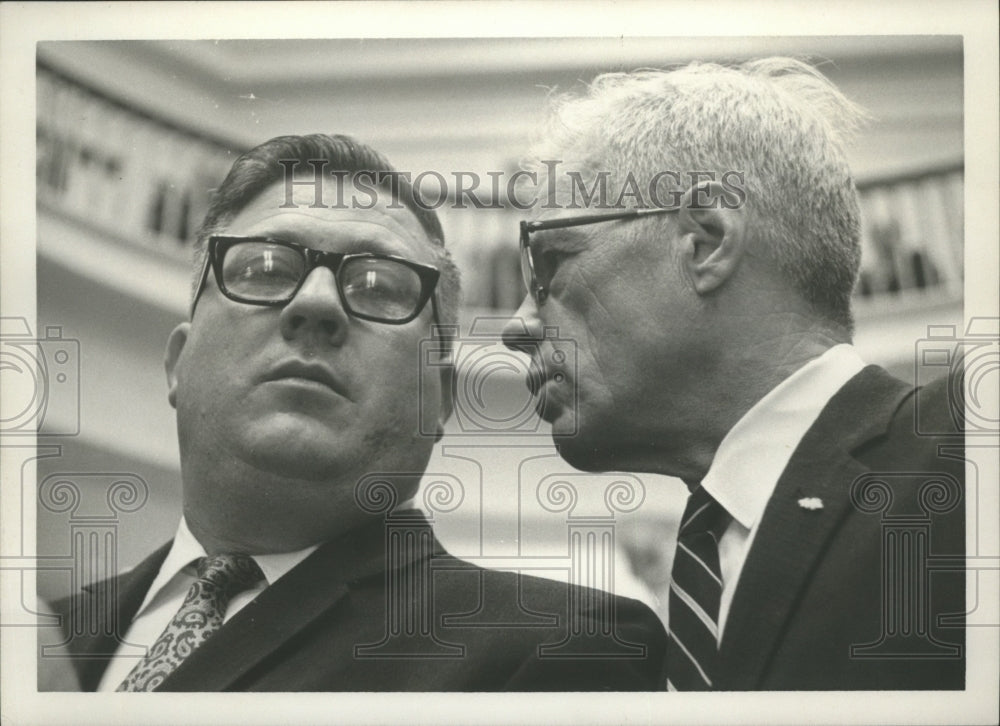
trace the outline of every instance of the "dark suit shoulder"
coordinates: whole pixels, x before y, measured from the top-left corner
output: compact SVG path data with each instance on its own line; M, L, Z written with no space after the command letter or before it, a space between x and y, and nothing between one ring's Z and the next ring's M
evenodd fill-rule
M647 605L635 599L614 594L607 591L568 583L561 580L519 572L488 569L467 563L445 552L444 557L455 563L455 568L464 571L477 573L490 591L517 594L521 602L532 607L541 608L553 613L566 614L573 608L585 615L592 615L609 606L614 607L619 615L626 615L638 621L646 621L652 630L662 629L659 619ZM503 607L510 604L510 600L502 599L485 604L489 607ZM441 565L446 560L437 557Z
M495 690L497 678L502 676L502 690L560 691L621 690L656 690L667 639L662 624L653 611L637 600L530 574L479 568L445 554L436 564L445 566L434 577L435 598L440 608L453 610L440 619L442 635L467 644L467 664L472 670L479 654L487 658L482 664L483 672L495 684L482 690ZM441 577L451 566L452 577Z
M868 441L853 452L857 458L874 471L947 472L960 481L964 478L964 464L961 459L964 448L964 403L961 398L962 380L960 376L946 376L919 388L909 387L905 395L891 412L883 434Z
M91 691L96 689L104 670L121 643L132 619L142 602L172 544L168 541L132 568L112 577L86 584L78 591L51 603L52 610L59 615L68 652L73 656L72 662L77 671L82 690Z

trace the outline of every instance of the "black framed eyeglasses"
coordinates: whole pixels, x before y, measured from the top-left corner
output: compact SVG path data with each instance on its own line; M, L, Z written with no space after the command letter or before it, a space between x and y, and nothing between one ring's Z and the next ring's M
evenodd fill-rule
M349 314L360 319L389 324L404 324L416 318L431 299L437 322L437 307L434 292L440 273L436 268L391 255L376 253L348 254L316 250L296 243L265 237L250 237L216 235L209 237L206 264L195 300L201 295L211 266L219 289L230 300L251 305L282 306L290 302L301 288L311 271L320 266L330 269L334 274L341 303Z
M618 220L627 220L677 211L676 207L669 208L640 208L605 214L577 216L538 221L520 221L520 253L522 277L526 288L537 304L542 304L548 296L548 288L555 270L535 255L530 245L530 235L535 232L567 228Z

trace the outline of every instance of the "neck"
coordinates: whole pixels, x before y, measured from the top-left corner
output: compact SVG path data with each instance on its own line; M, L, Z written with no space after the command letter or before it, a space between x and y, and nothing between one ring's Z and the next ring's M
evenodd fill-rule
M425 469L432 448L428 440L419 447L402 446L350 456L326 464L324 468L301 466L296 470L293 462L248 457L243 450L207 436L180 436L184 515L191 531L211 555L217 552L260 554L291 552L334 539L359 528L386 509L410 499L419 487L420 475Z
M331 540L358 529L371 519L355 499L355 484L362 475L335 481L307 481L260 475L231 477L216 473L200 476L185 470L184 515L190 530L210 555L218 553L271 554L295 551ZM415 486L408 480L396 486L399 501L411 495ZM211 482L211 486L199 486L199 482Z
M817 358L834 345L850 341L847 336L821 326L802 330L772 319L771 331L762 331L759 326L752 335L735 331L724 338L725 342L713 357L714 364L710 375L699 376L687 390L684 403L679 409L688 415L682 416L677 430L669 433L665 438L669 443L669 452L656 451L657 466L646 469L677 477L687 482L699 482L708 471L720 444L727 434L746 413L779 384L807 363Z
M241 505L239 511L227 512L202 498L185 500L184 515L190 530L210 555L219 553L272 554L297 551L330 540L359 526L364 520L364 514L351 502L332 517L330 511L322 518L315 509L307 512L286 502L274 507Z

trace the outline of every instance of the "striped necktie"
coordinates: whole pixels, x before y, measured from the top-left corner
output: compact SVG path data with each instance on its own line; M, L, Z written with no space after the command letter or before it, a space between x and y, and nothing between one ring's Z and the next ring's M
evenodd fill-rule
M153 691L196 649L222 627L226 610L232 596L251 587L264 576L255 561L250 556L222 554L199 559L197 564L198 578L191 586L180 609L142 659L119 686L117 691Z
M722 507L699 485L690 495L682 518L672 567L669 600L667 671L666 690L677 691L711 690L718 654L718 622L722 585L718 546L718 540L731 519Z

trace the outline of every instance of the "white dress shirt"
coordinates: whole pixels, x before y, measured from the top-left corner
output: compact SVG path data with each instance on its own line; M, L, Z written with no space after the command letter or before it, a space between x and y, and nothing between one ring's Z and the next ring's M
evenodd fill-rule
M197 578L195 561L208 554L190 531L182 517L170 550L126 633L124 640L130 644L147 647L153 644L180 608L191 585ZM225 623L261 592L313 552L318 546L314 545L295 552L275 554L252 555L265 577L253 587L237 594L231 599L224 617ZM119 654L112 659L102 677L97 691L115 691L139 661L136 657L124 657L119 647Z
M761 517L779 479L799 443L834 394L866 365L852 345L842 344L831 348L799 369L773 389L748 411L727 434L721 443L701 484L734 517L718 544L723 585L718 625L720 643L738 580L748 553L756 535Z

